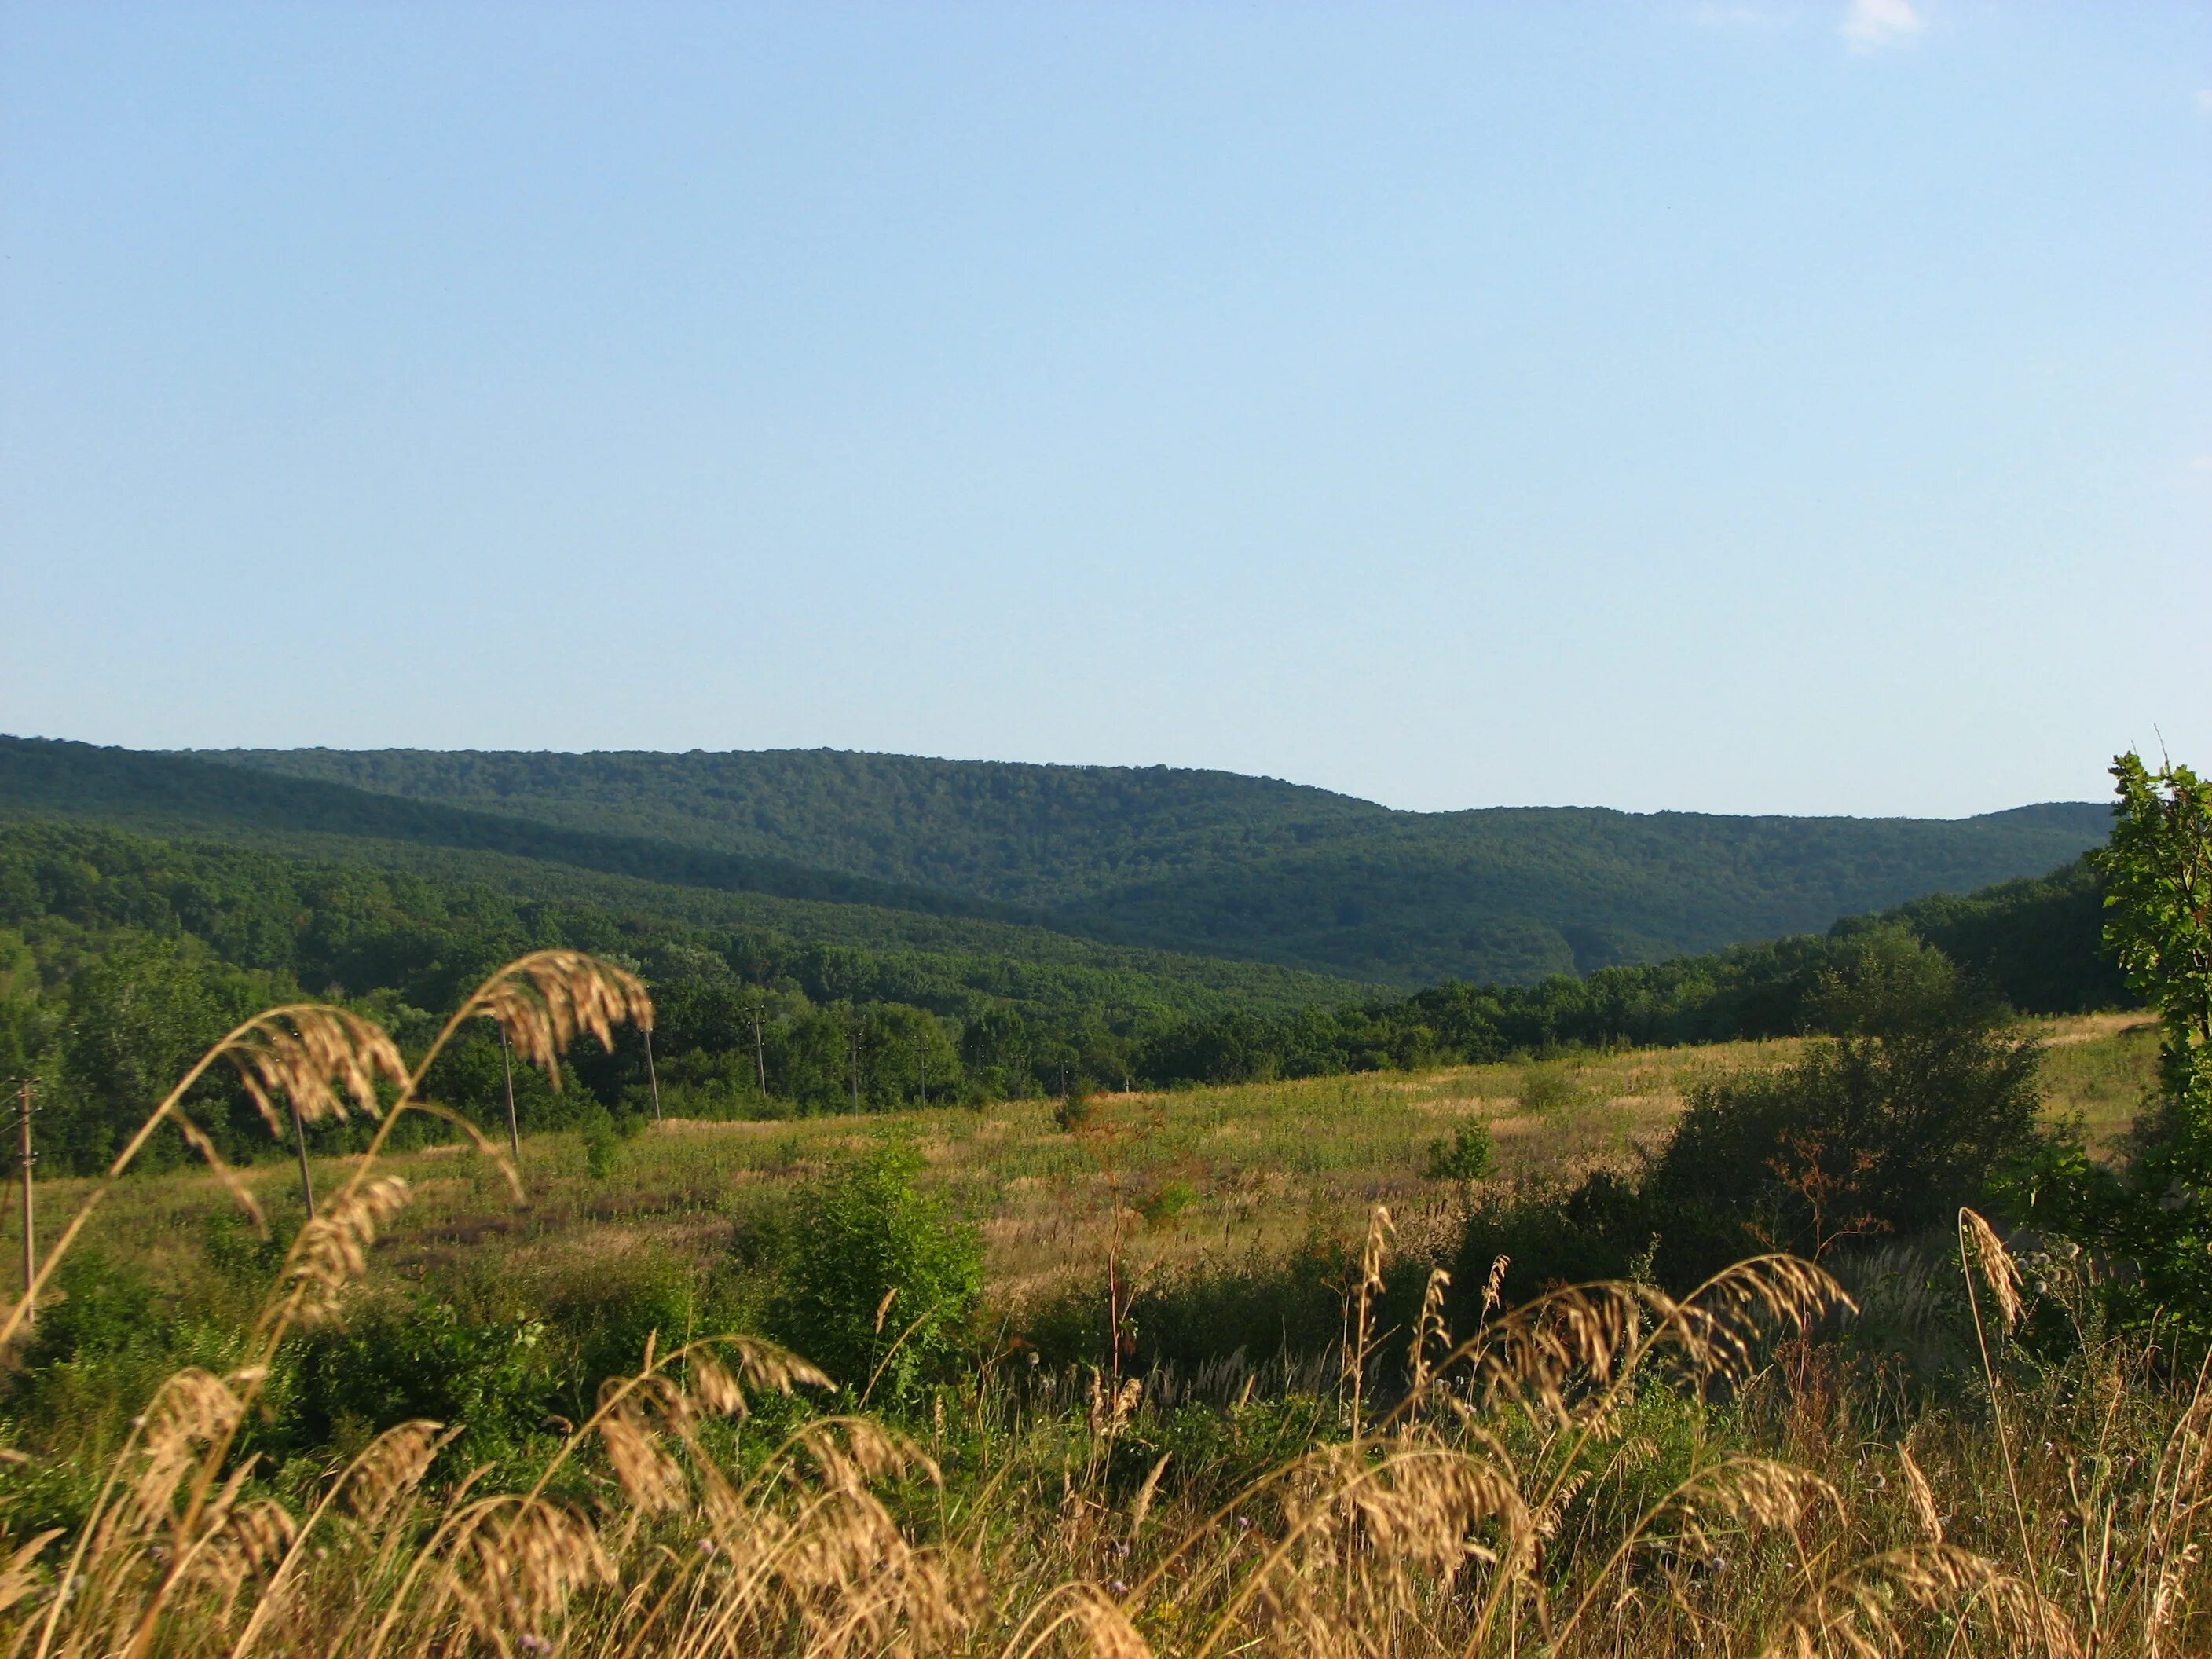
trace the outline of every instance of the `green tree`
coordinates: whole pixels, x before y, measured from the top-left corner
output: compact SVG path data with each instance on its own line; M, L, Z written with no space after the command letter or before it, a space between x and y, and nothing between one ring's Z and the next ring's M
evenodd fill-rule
M103 1163L202 1054L237 1022L281 1000L289 988L263 975L226 968L192 944L138 936L116 946L81 974L71 986L60 1036L59 1110L49 1121L47 1146L60 1152L65 1167L82 1170ZM221 1103L201 1115L201 1122L232 1155L246 1157L267 1138L245 1133L240 1099L223 1077L210 1077L199 1092ZM148 1150L155 1164L182 1155L182 1141L165 1137Z
M828 1371L851 1395L896 1404L957 1363L982 1284L981 1245L974 1230L951 1218L941 1201L916 1187L921 1158L904 1141L887 1140L833 1167L801 1194L787 1240L783 1285L770 1304L769 1323L780 1340Z
M2161 1020L2160 1099L2138 1127L2136 1154L2125 1188L2100 1203L2094 1188L2084 1207L2103 1222L2107 1241L2133 1257L2141 1269L2140 1310L2164 1309L2205 1334L2212 1332L2212 788L2186 767L2169 763L2154 773L2132 752L2115 759L2116 817L2111 841L2094 858L2106 884L2106 940L2132 986L2158 1012Z
M1493 1144L1486 1125L1478 1121L1459 1127L1449 1139L1440 1138L1430 1142L1425 1175L1430 1179L1468 1183L1486 1178L1494 1170Z
M2153 775L2136 754L2119 756L2112 769L2118 787L2115 824L2108 846L2092 855L2106 884L2106 939L2132 987L2160 1012L2163 1028L2161 1079L2166 1097L2190 1109L2199 1120L2212 1119L2212 787L2185 766L2169 763Z
M1659 1265L1668 1280L1691 1283L1754 1249L1786 1249L1811 1257L1844 1238L1920 1232L1942 1225L1960 1205L1987 1206L2013 1170L2041 1152L2047 1137L2039 1127L2040 1043L2007 1030L2005 1008L1964 977L1941 952L1900 932L1881 932L1864 939L1855 960L1823 977L1815 997L1820 1024L1838 1035L1810 1046L1798 1062L1778 1072L1728 1079L1698 1088L1644 1185L1644 1211L1634 1224L1659 1235Z

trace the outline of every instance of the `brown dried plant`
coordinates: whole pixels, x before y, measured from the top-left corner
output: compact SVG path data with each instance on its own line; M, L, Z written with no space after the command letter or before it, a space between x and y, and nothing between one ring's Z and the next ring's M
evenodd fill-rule
M239 1025L203 1054L144 1120L58 1235L23 1297L0 1322L0 1352L20 1337L55 1270L116 1183L164 1124L174 1123L258 1225L262 1213L249 1188L227 1168L210 1139L185 1112L185 1097L211 1072L228 1065L253 1101L274 1136L286 1133L274 1103L281 1097L304 1121L346 1116L349 1107L376 1116L380 1085L405 1092L413 1083L395 1045L375 1023L343 1010L314 1004L272 1008Z

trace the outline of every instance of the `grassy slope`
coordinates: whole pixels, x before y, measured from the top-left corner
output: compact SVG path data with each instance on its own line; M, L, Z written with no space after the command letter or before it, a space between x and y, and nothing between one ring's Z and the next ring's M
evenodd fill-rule
M222 757L260 769L599 834L641 837L1025 905L1050 906L1058 924L1103 938L1273 962L1409 988L1447 977L1518 981L1824 927L1838 917L2054 868L2102 839L2108 817L2101 806L2057 804L1956 821L1643 815L1575 808L1404 813L1317 789L1218 772L1018 765L832 752L550 754L235 750Z

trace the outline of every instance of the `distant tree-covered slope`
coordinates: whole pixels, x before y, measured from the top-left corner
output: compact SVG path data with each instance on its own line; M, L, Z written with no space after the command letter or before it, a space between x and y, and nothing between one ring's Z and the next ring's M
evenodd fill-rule
M969 763L825 751L553 754L229 750L217 758L285 775L661 846L678 844L1043 909L1055 926L1096 937L1287 965L1408 988L1448 978L1515 983L1824 928L1840 917L2048 871L2102 840L2110 813L2094 803L2033 806L1958 821L1627 813L1583 807L1407 813L1305 787L1217 772Z
M78 819L162 832L188 832L270 842L301 835L338 835L453 849L490 852L665 884L875 906L927 914L981 916L1035 923L1037 915L987 898L811 866L785 857L732 851L702 842L660 841L618 830L587 829L176 755L0 735L0 817Z
M2035 808L1961 821L1634 814L1596 809L1508 810L1438 815L1403 814L1366 833L1280 854L1262 862L1154 881L1066 908L1060 915L1102 936L1139 939L1182 950L1246 955L1407 987L1453 979L1513 983L1720 949L1736 943L1820 931L1839 918L2049 869L2102 840L2105 809Z
M761 1116L1061 1091L1084 1082L1160 1085L1310 1075L1611 1045L1711 1041L1818 1030L1830 976L1867 957L1938 947L2022 1010L2056 1012L2124 1005L2127 995L2101 945L2098 878L2083 865L1954 899L1925 900L1807 935L1527 985L1448 981L1403 998L1275 967L1105 945L1004 923L651 884L486 853L328 836L318 858L218 842L161 839L80 823L0 823L0 1079L35 1074L46 1091L46 1146L71 1171L97 1168L195 1054L252 1009L312 995L351 999L419 1045L452 1002L495 963L532 948L562 945L620 957L646 975L659 1006L657 1074L637 1043L574 1058L582 1095L558 1098L534 1082L520 1108L525 1128L574 1126L580 1111ZM489 1034L474 1030L435 1080L440 1098L496 1124L507 1075ZM218 1126L225 1155L247 1158L260 1146L249 1102L229 1089ZM317 1133L326 1152L353 1144L341 1125Z
M72 822L191 840L204 863L221 842L325 866L396 872L439 886L495 890L528 904L622 918L624 926L769 933L793 944L860 951L883 957L956 962L962 982L1010 984L1024 975L1066 975L1055 995L1075 1000L1079 984L1170 1013L1224 1006L1283 1007L1357 1000L1378 988L1279 966L1103 942L1040 927L1013 908L635 838L602 837L284 778L180 757L0 738L0 836ZM130 836L109 847L137 845Z
M1283 1017L1341 1005L1361 988L1274 968L1121 949L989 922L932 917L933 945L799 938L749 917L734 926L712 919L714 894L675 889L656 907L631 878L568 875L575 888L534 898L489 883L226 844L155 838L85 823L0 822L0 1081L35 1075L46 1101L40 1133L52 1168L78 1173L102 1166L176 1076L224 1031L256 1009L312 997L347 999L386 1021L410 1048L428 1041L445 1009L500 963L538 947L577 947L626 961L648 981L657 1004L658 1073L635 1040L606 1053L582 1044L567 1067L580 1087L556 1096L526 1070L518 1079L523 1128L574 1127L592 1111L754 1117L1030 1095L1081 1079L1131 1081L1144 1043L1193 1020ZM439 1099L496 1124L507 1073L491 1035L472 1025L431 1079ZM246 1097L220 1078L200 1089L218 1145L233 1159L270 1150ZM769 899L786 920L862 908ZM329 1124L311 1138L327 1152L358 1146L354 1130ZM521 863L495 854L440 854L494 868ZM181 1142L163 1141L159 1157L181 1156Z
M505 753L316 750L211 751L210 758L416 799L451 802L574 828L795 860L822 868L1037 907L1058 906L1139 882L1255 860L1408 815L1320 789L1223 772L963 762L833 751Z

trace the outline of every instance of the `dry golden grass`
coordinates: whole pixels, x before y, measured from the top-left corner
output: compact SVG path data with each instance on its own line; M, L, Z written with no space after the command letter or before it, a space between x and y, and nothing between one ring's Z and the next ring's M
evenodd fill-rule
M594 1181L574 1135L526 1139L517 1173L527 1200L518 1206L502 1164L453 1146L381 1157L379 1167L410 1186L373 1269L378 1278L431 1283L496 1256L501 1277L552 1290L650 1261L702 1272L726 1256L732 1237L841 1152L890 1130L913 1135L936 1180L983 1229L993 1297L1003 1304L1023 1304L1074 1279L1087 1284L1117 1238L1135 1276L1157 1275L1204 1262L1283 1259L1315 1234L1356 1237L1375 1205L1389 1206L1410 1246L1451 1225L1461 1195L1423 1174L1429 1144L1474 1118L1493 1135L1500 1182L1533 1176L1571 1181L1591 1168L1623 1166L1662 1135L1698 1081L1788 1062L1802 1045L1782 1041L1599 1055L1535 1068L1506 1064L1099 1097L1085 1133L1062 1132L1045 1100L872 1116L735 1123L669 1121L629 1144L611 1176ZM2036 1023L2051 1045L2046 1075L2051 1116L2082 1118L2095 1146L2109 1146L2126 1128L2155 1073L2155 1033L2140 1015L2097 1015ZM134 1182L101 1224L109 1237L162 1282L184 1283L203 1272L206 1213L228 1201L222 1176L197 1170ZM296 1213L295 1178L281 1154L235 1175L234 1183L273 1213ZM1532 1069L1569 1084L1564 1104L1528 1109ZM63 1181L45 1187L46 1213L73 1210L94 1183ZM350 1177L356 1160L325 1160L315 1170L323 1190ZM12 1213L0 1216L0 1260L14 1253Z
M289 1331L337 1314L376 1269L425 1274L489 1248L526 1279L641 1252L706 1253L788 1181L879 1124L668 1125L637 1145L620 1182L592 1182L568 1140L541 1139L511 1170L496 1146L384 1156L429 1060L404 1074L375 1032L292 1010L211 1054L249 1066L268 1114L375 1109L375 1081L398 1083L370 1153L322 1172L333 1197L296 1235L236 1371L180 1370L137 1416L75 1533L4 1540L0 1630L10 1655L647 1656L965 1654L1490 1656L2105 1655L2143 1659L2204 1650L2212 1391L2161 1374L2157 1354L2078 1322L2073 1357L2057 1367L2022 1362L2009 1334L2036 1307L2081 1322L2094 1298L2084 1258L2043 1259L2033 1285L1993 1229L1961 1212L1962 1294L1981 1362L1980 1395L1913 1421L1894 1383L1813 1337L1850 1299L1821 1268L1784 1256L1745 1262L1679 1301L1645 1284L1583 1285L1502 1310L1492 1291L1464 1340L1444 1328L1440 1273L1409 1332L1377 1331L1375 1298L1441 1200L1418 1172L1427 1141L1468 1115L1490 1122L1507 1171L1562 1175L1633 1155L1703 1074L1787 1056L1787 1046L1611 1057L1541 1080L1502 1066L1108 1100L1082 1135L1062 1133L1038 1104L909 1118L940 1180L985 1216L1002 1295L1096 1270L1109 1239L1169 1264L1224 1249L1287 1249L1300 1231L1370 1217L1331 1389L1190 1418L1146 1400L1147 1379L976 1378L937 1395L926 1427L819 1415L787 1399L827 1382L800 1358L738 1337L648 1352L525 1484L495 1489L487 1469L427 1484L455 1425L399 1424L284 1501L232 1447ZM539 1065L578 1036L651 1013L635 981L572 953L541 953L494 975L449 1024L487 1013ZM265 1206L279 1176L222 1172L139 1183L112 1213L160 1269L190 1271L184 1222L236 1187ZM2053 1032L2084 1100L2112 1093L2136 1062L2126 1024L2078 1023ZM1237 1437L1289 1420L1287 1452L1249 1468ZM113 1182L67 1194L87 1217ZM516 1177L533 1196L520 1211L497 1201Z

